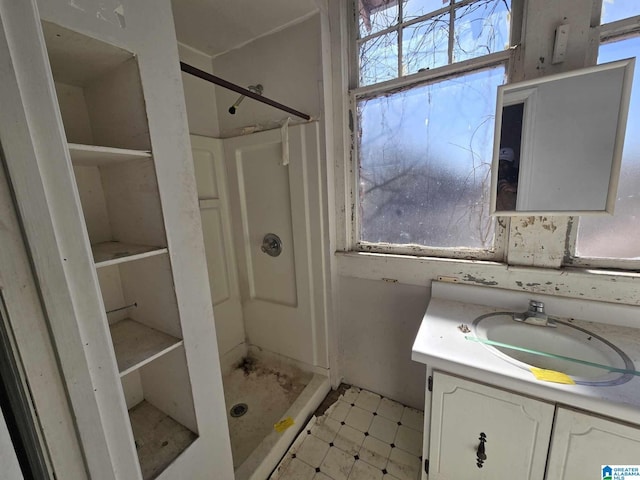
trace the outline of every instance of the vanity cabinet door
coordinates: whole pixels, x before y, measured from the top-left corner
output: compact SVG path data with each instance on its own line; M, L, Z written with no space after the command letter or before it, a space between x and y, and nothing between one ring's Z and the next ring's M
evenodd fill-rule
M431 419L429 480L515 479L524 480L543 480L545 467L554 413L555 405L439 372L434 372Z
M594 478L601 478L602 466L611 465L640 465L640 428L565 408L558 408L550 452L547 476L547 480L568 480Z

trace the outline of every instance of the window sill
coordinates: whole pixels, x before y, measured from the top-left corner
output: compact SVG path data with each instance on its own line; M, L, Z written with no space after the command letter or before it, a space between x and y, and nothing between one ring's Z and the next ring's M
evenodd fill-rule
M336 252L339 277L430 287L433 280L438 280L456 283L487 286L534 293L550 294L618 303L640 305L640 273L570 267L555 269L520 266L513 266L493 261L453 259L349 251L351 252Z

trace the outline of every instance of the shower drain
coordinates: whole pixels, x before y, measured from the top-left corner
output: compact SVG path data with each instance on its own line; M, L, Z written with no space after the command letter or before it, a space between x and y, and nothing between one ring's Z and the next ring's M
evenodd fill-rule
M248 409L248 405L244 403L240 403L235 405L230 409L230 415L233 417L240 417L247 413Z

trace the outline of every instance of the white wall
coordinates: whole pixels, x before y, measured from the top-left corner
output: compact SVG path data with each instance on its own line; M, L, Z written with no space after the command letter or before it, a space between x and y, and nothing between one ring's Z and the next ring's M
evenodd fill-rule
M342 277L339 284L340 296L339 314L340 318L339 340L340 360L340 372L344 377L344 381L375 392L422 410L424 405L425 365L411 361L411 348L426 308L429 297L429 289L425 287L379 281Z
M219 134L215 89L213 84L192 75L182 72L182 78L190 134L217 138ZM188 46L178 43L178 49L180 61L212 74L212 58Z
M317 118L321 112L320 83L322 79L322 71L320 41L320 23L319 14L313 17L279 32L259 39L243 47L213 59L214 74L245 88L250 85L262 84L264 88L263 95L271 99ZM220 132L222 137L237 136L243 127L258 124L267 124L272 126L286 118L289 114L246 97L234 115L229 114L228 109L240 97L236 93L216 86L216 94ZM292 121L299 122L304 120L292 116Z

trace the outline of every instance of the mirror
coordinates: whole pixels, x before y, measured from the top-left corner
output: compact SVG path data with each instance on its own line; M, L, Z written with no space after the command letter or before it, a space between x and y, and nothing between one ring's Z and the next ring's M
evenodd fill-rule
M615 202L635 59L633 58L532 80L500 86L498 91L491 187L491 212L495 215L556 215L612 214Z

